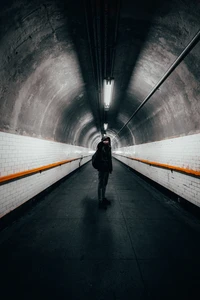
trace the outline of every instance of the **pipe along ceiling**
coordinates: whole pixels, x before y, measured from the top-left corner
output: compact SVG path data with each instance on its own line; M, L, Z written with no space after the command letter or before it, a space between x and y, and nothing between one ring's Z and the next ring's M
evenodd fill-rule
M2 0L0 6L0 79L0 131L36 137L94 149L104 131L104 123L109 124L106 133L111 136L114 148L156 141L200 132L200 24L200 1L194 0L148 1L108 0L63 1L55 0L40 1L36 0ZM114 84L111 102L108 110L104 109L103 84L104 80L114 80Z

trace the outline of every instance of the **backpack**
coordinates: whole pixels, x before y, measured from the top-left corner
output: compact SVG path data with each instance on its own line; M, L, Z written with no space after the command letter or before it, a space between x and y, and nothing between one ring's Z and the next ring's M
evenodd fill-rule
M99 165L99 161L98 152L97 151L93 154L92 159L92 166L96 169L98 169Z

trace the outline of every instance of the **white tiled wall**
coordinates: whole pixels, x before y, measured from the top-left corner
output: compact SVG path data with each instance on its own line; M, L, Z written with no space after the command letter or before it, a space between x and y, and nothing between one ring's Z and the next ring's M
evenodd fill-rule
M16 135L0 132L0 177L27 170L43 166L68 159L81 157L84 156L88 156L81 160L81 166L91 159L90 150L86 148L43 140L30 137ZM79 167L80 159L67 164L23 178L20 179L13 182L2 184L0 186L0 217L3 216L33 197L48 187L74 170Z
M39 167L64 160L81 156L88 155L89 149L81 147L60 143L24 136L15 135L2 132L0 132L0 177L8 175L22 171L31 169Z
M156 142L122 148L117 150L114 155L115 157L132 168L172 191L187 200L200 207L200 178L188 175L178 172L152 166L126 158L126 157L130 157L147 160L151 161L193 170L200 171L200 134L199 134L175 138ZM124 158L120 155L126 156Z

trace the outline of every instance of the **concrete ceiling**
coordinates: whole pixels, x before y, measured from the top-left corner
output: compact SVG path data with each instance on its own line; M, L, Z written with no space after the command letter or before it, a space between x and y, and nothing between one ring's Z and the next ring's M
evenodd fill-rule
M103 132L103 122L108 121L108 133L113 139L113 144L118 147L155 141L182 135L186 135L200 132L200 49L199 36L186 56L171 74L130 121L129 119L191 40L200 29L200 0L127 1L67 0L63 1L55 0L44 1L34 0L1 0L0 21L0 130L7 132L37 137L81 146L94 148ZM103 78L114 77L114 90L112 102L108 112L104 112L102 88Z

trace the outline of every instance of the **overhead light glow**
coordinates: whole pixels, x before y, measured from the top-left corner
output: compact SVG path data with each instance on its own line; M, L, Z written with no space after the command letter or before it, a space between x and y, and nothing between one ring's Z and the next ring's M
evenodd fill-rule
M108 126L108 123L104 123L104 130L107 130Z
M111 102L112 96L112 94L114 82L113 80L104 80L104 106L105 110L108 110Z
M116 154L121 154L123 152L119 150L112 152Z

